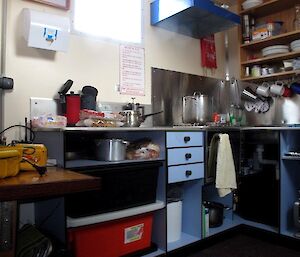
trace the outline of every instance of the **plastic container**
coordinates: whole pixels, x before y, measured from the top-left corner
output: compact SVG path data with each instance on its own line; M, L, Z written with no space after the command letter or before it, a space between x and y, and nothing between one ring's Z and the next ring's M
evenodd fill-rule
M154 163L142 163L134 165L120 165L113 167L100 168L84 173L92 176L101 177L101 182L102 186L101 190L82 192L66 196L65 201L67 215L74 218L87 216L114 211L130 208L152 203L156 201L157 182L159 170L162 162L156 162Z
M182 220L182 201L178 201L176 202L168 203L167 206L167 241L168 243L177 241L181 238Z
M115 221L102 223L96 225L88 226L68 230L68 244L75 257L117 257L151 247L151 240L153 217L153 213L146 213L148 214L139 215Z

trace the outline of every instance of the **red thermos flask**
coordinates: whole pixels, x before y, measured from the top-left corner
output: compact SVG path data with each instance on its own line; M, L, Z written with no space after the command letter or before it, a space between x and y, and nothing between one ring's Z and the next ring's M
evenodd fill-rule
M81 105L80 100L80 95L78 94L74 94L74 92L72 90L69 95L68 93L66 96L66 113L65 115L67 119L67 124L73 126L71 125L75 125L79 120L80 106Z

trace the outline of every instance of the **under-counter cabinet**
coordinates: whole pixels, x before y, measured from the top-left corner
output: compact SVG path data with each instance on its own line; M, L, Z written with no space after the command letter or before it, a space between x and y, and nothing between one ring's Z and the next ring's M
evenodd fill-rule
M300 231L300 218L294 216L294 206L295 202L299 202L300 178L300 169L299 171L300 163L300 130L287 130L281 132L281 148L280 152L281 162L280 160L281 171L280 188L281 186L280 203L280 228L281 234L293 237L295 238L295 234Z
M168 201L167 208L167 251L171 251L198 241L202 239L201 230L202 226L201 221L201 215L202 189L204 174L204 132L178 131L174 132L166 132L167 160L168 171L167 176L168 185L167 190ZM174 193L174 190L178 190L180 193Z
M67 233L66 239L76 256L82 256L88 243L97 257L102 249L103 256L119 256L147 248L139 253L142 256L156 256L166 253L166 186L165 147L165 131L130 130L96 129L74 129L70 128L63 131L38 132L36 137L38 142L44 143L48 149L50 159L56 159L59 166L97 177L102 178L102 189L98 190L69 195L65 197L65 209ZM120 139L130 142L146 139L159 146L160 152L158 158L112 161L103 161L97 159L95 140L103 139ZM136 232L144 231L141 239L135 239L131 236ZM105 245L100 244L106 240L106 235L110 238Z

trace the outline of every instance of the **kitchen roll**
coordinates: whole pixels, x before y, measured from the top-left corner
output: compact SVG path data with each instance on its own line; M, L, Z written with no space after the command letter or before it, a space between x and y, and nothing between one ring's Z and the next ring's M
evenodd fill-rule
M181 235L182 219L182 201L176 201L178 202L174 202L167 204L167 241L168 243L173 242L179 240Z

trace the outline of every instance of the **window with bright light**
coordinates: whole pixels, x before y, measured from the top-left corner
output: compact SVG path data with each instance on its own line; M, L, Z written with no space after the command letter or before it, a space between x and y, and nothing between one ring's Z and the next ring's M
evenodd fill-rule
M141 43L142 39L142 0L74 0L73 25L73 29L78 32L98 37L134 43Z

